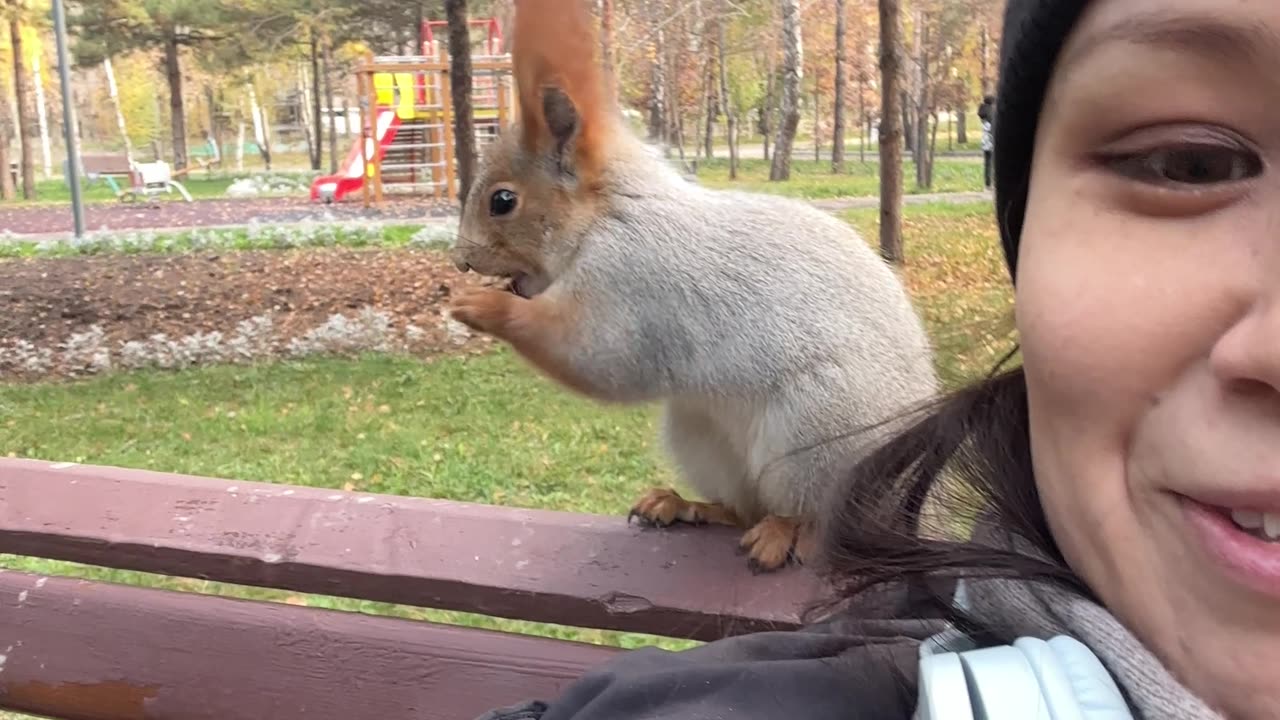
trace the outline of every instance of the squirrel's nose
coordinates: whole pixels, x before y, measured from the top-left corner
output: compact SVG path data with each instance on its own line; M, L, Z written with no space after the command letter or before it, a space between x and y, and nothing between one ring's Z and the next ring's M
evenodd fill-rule
M459 272L464 273L470 271L471 267L467 262L461 259L455 259L455 266Z

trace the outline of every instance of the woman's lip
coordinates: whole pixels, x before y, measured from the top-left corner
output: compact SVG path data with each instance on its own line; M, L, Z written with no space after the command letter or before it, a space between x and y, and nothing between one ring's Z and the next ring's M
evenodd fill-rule
M1267 542L1242 530L1229 517L1229 510L1183 496L1181 504L1189 524L1213 560L1217 562L1231 579L1257 592L1280 600L1280 542ZM1241 505L1227 506L1237 510Z
M1269 489L1265 490L1195 491L1193 501L1209 507L1229 510L1248 510L1280 514L1280 489ZM1258 483L1258 487L1280 488L1280 478L1272 481Z

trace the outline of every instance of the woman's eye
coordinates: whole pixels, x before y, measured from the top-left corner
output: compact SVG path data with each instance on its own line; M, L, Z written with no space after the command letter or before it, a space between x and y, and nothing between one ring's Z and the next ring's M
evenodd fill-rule
M501 189L496 191L491 195L490 202L490 216L501 216L506 215L512 212L516 209L518 202L518 198L515 192L508 189Z
M1121 156L1112 162L1113 169L1136 180L1166 185L1178 185L1199 186L1242 181L1257 176L1263 169L1261 158L1255 153L1245 149L1220 146L1183 146Z

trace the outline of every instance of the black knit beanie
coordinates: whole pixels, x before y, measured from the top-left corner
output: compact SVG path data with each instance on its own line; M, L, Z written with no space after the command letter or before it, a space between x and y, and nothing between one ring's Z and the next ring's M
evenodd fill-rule
M1033 151L1040 112L1051 75L1064 42L1088 4L1088 0L1008 0L1002 34L999 83L997 90L993 156L996 212L1003 246L1011 277L1015 275L1018 247L1024 219Z

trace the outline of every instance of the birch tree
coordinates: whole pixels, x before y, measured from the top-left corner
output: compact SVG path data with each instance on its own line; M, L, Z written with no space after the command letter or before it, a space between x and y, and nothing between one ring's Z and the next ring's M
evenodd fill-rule
M783 49L782 84L779 125L770 172L770 181L784 181L790 179L791 162L794 142L800 119L800 104L803 76L803 53L801 31L800 0L781 0Z

